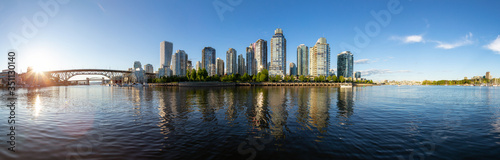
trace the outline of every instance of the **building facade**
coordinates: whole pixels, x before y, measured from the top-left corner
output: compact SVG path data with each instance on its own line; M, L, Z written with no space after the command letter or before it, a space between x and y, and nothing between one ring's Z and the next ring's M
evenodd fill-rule
M224 75L224 70L225 72L224 67L224 61L222 59L218 58L217 57L216 64L216 69L217 75L222 76Z
M177 76L184 76L186 75L187 65L188 56L185 52L184 50L177 50L175 54L172 57L172 66L171 64L172 75Z
M189 71L191 71L193 68L192 61L188 60L187 61L187 66L186 70Z
M361 72L357 71L359 72L355 72L355 77L356 79L361 78Z
M145 82L145 72L142 67L140 61L135 61L134 64L134 66L132 70L132 74L129 76L130 80L129 82L136 83L141 83Z
M275 35L271 38L271 42L270 46L271 50L270 51L270 55L271 59L269 69L269 76L277 76L275 75L285 76L286 74L286 39L283 33L282 29L279 28L275 30Z
M246 73L250 75L256 75L257 73L256 74L255 62L254 49L252 45L250 45L250 46L246 48Z
M290 69L290 75L293 76L297 76L297 65L296 67L295 63L291 62L290 65L289 71Z
M166 41L164 41L160 43L160 68L170 68L171 60L173 52L173 43Z
M340 53L337 55L337 75L338 77L342 76L346 78L351 77L352 79L353 75L353 54L349 51L345 51Z
M329 72L329 76L334 76L335 74L335 70L334 69L330 69Z
M144 65L144 69L146 73L154 73L154 70L153 65L149 64L145 64L147 65Z
M245 60L244 56L241 54L239 55L238 56L238 74L243 75L245 72L246 74L246 69Z
M268 69L267 54L267 41L263 40L264 39L259 39L253 44L255 61L256 74L264 69Z
M303 44L302 44L297 47L297 75L302 75L306 76L310 74L308 72L309 68L309 51L307 46Z
M309 66L309 74L312 76L327 76L329 75L330 57L330 49L329 45L326 40L327 39L323 37L318 39L318 40L314 46L310 48L309 55L310 55L309 60L310 61Z
M215 72L216 62L216 51L214 48L210 47L205 47L202 51L202 59L201 66L207 70L209 76L212 76L216 74Z
M202 61L197 61L195 66L195 70L197 70L197 71L202 67L201 62Z
M238 69L237 63L236 50L232 48L228 48L230 49L226 52L226 73L227 75L236 74L238 72L237 67Z

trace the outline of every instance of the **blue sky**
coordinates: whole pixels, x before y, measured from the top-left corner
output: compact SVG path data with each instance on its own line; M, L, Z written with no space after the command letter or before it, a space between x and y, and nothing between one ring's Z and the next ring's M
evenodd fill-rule
M18 52L17 67L25 71L28 66L33 66L41 70L48 70L82 68L100 68L126 70L137 60L144 64L150 63L157 69L159 65L160 42L166 40L174 43L174 51L180 49L185 50L191 60L195 62L200 60L203 47L210 46L215 48L219 57L225 60L225 52L230 48L235 48L238 54L244 54L246 47L258 39L265 39L269 42L276 28L282 28L287 41L287 63L296 61L296 47L302 43L312 47L319 37L326 37L331 48L331 68L336 69L337 54L344 50L351 50L357 63L354 67L355 71L363 71L363 77L376 80L417 80L460 79L484 74L489 70L494 77L500 77L500 1L493 0L471 1L449 0L436 1L426 0L337 0L333 1L245 0L167 0L163 1L99 0L76 1L70 0L66 3L53 0L39 0L13 1L1 0L0 8L0 47L4 52L4 60L0 61L1 68L7 68L7 52L14 47ZM50 6L48 11L38 3L57 4L56 11L54 5ZM372 11L381 15L380 19L372 15ZM36 31L26 29L32 23ZM368 41L359 38L364 34Z

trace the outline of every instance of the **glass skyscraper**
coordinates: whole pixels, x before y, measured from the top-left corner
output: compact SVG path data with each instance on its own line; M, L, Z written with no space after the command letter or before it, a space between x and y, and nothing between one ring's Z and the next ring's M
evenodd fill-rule
M172 73L170 68L173 51L173 44L172 42L164 41L160 43L160 69L163 69L161 75L171 76Z
M254 53L255 60L256 74L264 69L266 69L268 68L267 55L267 41L263 40L264 39L260 39L255 42L257 43L253 43Z
M256 68L254 52L253 44L246 48L246 73L248 73L250 75L256 75Z
M216 62L217 68L216 66L216 71L219 76L223 76L224 74L224 61L222 59L218 58L217 58Z
M289 71L290 69L290 75L293 76L297 76L297 65L296 67L295 63L291 62L290 65Z
M173 52L173 43L165 41L162 41L160 45L160 68L169 68L171 63L171 60Z
M319 76L324 75L322 76L327 76L329 75L330 59L330 48L328 43L327 42L326 38L323 37L318 39L318 40L314 46L310 48L310 53L309 51L310 57L310 61L309 65L310 71L309 69L309 74L313 76Z
M275 34L271 39L271 43L270 48L271 48L270 52L271 58L271 62L269 68L269 76L274 76L278 75L285 76L286 74L286 40L283 34L283 30L279 28L275 30Z
M226 52L226 73L227 75L236 74L238 72L237 67L238 67L237 64L236 50L232 48L228 48L230 49Z
M337 75L338 77L342 76L346 78L351 77L352 79L353 75L353 54L349 51L346 51L339 53L337 57Z
M361 72L357 71L359 72L355 72L355 78L361 78Z
M302 44L297 47L297 73L299 76L302 75L306 76L310 74L308 74L309 67L308 62L309 64L309 53L308 48L306 45Z
M172 74L178 76L185 76L186 74L187 64L188 56L185 52L184 50L177 50L175 54L172 57L172 64L171 66Z
M245 71L246 69L244 56L241 54L239 55L238 56L238 74L242 75L247 71Z
M201 67L206 69L208 73L209 76L212 76L216 74L215 72L216 58L216 51L214 48L210 47L205 47L202 51L202 62Z

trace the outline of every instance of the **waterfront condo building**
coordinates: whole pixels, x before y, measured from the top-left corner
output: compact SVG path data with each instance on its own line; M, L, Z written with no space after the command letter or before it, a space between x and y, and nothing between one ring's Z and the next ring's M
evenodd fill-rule
M335 74L335 70L334 69L330 69L329 72L329 76L334 76Z
M224 61L222 59L218 58L217 57L216 64L217 67L216 68L217 75L222 76L224 75Z
M144 65L144 69L146 73L154 73L154 70L153 65L149 64L145 64L147 65Z
M249 75L256 75L256 68L254 52L253 44L246 48L246 73Z
M202 61L197 61L195 66L195 70L197 70L197 71L202 67L201 62Z
M186 70L189 71L193 69L192 61L188 60L187 61L187 65Z
M337 75L338 77L342 76L346 78L351 77L352 79L353 75L353 54L349 51L346 51L339 53L337 57Z
M226 73L227 75L236 74L238 72L237 67L238 67L237 64L236 50L232 48L228 48L230 49L226 52Z
M322 37L318 39L318 40L314 46L310 48L309 55L310 55L309 60L310 61L309 66L309 74L312 76L327 76L329 75L330 57L330 48L328 43L327 42L326 38Z
M170 67L171 59L173 52L173 43L165 41L162 41L160 45L160 67L167 68L169 68Z
M185 52L184 50L177 50L175 54L172 56L172 60L171 64L172 64L170 69L172 70L172 75L179 76L185 76L186 74L187 64L188 56Z
M264 69L268 69L267 54L267 41L263 40L264 39L259 39L254 43L252 44L254 49L254 56L255 62L256 74Z
M492 75L491 77L490 72L486 72L485 79L491 80L492 79Z
M355 72L355 78L361 78L361 72L357 71L359 72Z
M209 76L212 76L216 74L215 72L216 64L216 51L214 48L210 47L205 47L202 51L202 56L201 67L206 69L208 73Z
M309 66L309 53L308 48L306 45L302 44L297 47L297 73L299 76L302 75L306 76L310 74L308 74Z
M270 49L271 47L270 53L271 59L269 69L269 76L274 76L278 75L282 76L282 77L286 75L286 40L283 34L283 32L281 28L279 28L275 30L275 35L271 38L271 42Z
M173 44L172 42L164 41L160 43L160 68L162 68L165 70L162 70L164 75L169 76L171 75L170 64L171 66L171 60L173 52Z
M246 68L244 56L241 54L239 55L238 56L238 74L243 75L245 72L246 74Z
M290 65L290 70L289 68L290 72L290 75L293 76L297 76L297 65L296 67L295 63L291 62Z

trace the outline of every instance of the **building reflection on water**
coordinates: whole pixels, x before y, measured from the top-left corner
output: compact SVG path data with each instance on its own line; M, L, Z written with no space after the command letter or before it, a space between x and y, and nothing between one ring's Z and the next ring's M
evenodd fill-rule
M309 123L323 133L325 128L328 127L329 112L330 102L330 92L329 92L331 88L326 88L323 87L319 88L312 88L308 91L310 95L309 116L310 118Z
M249 106L247 110L251 112L247 112L248 119L253 127L255 127L260 130L269 128L269 123L268 123L270 119L269 117L268 104L268 90L264 88L253 88L253 92L255 92L255 97L247 97L251 99L252 99L254 103L251 103L254 105L249 105Z
M144 96L153 95L157 97L158 111L160 118L158 126L162 128L162 133L167 134L174 130L178 131L183 130L179 124L188 123L193 123L192 120L197 121L195 115L199 113L201 122L197 125L216 125L221 122L226 123L231 127L247 128L249 132L262 132L272 135L276 138L284 138L288 129L289 116L295 116L291 118L304 128L308 130L315 130L323 134L327 132L329 125L333 124L342 125L353 125L349 122L349 118L354 114L353 109L355 93L352 89L343 89L328 87L241 87L215 88L188 88L169 87L165 88L155 88L155 94L146 92ZM141 96L136 94L144 94L140 91L133 91L134 95L130 100L134 103L140 103Z
M268 103L271 113L270 117L271 119L270 123L271 134L275 136L276 137L283 137L284 135L284 130L286 129L287 119L288 113L286 103L286 92L285 88L281 87L273 87L268 89L269 91L269 105Z
M341 125L352 125L350 122L350 118L353 114L354 112L353 108L354 104L354 96L355 90L352 89L354 88L342 88L338 89L337 107L338 109L337 114L338 124Z

